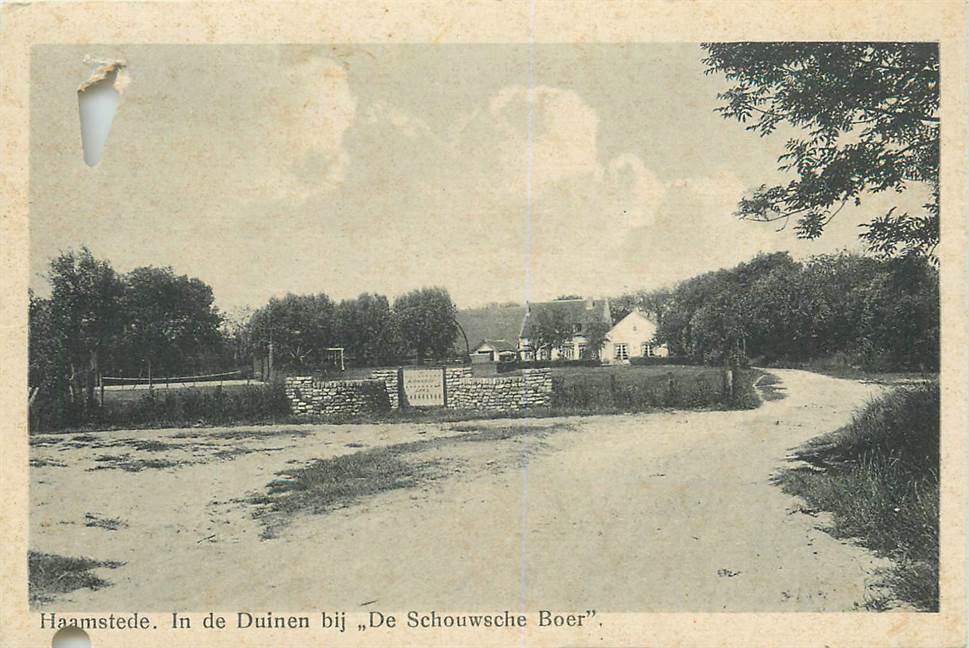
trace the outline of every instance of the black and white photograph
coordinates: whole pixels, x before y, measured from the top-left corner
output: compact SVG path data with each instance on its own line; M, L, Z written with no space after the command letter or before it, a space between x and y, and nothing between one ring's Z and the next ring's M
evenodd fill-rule
M942 89L947 81L938 43L926 40L757 40L649 42L366 42L286 44L38 44L31 47L25 404L28 457L26 588L31 623L45 630L97 633L125 622L141 629L246 631L259 646L261 633L286 630L302 641L381 643L376 632L527 628L576 631L572 645L595 645L609 614L851 613L859 618L940 613L940 498L949 477L941 462L942 399L963 399L962 386L941 390L942 300Z

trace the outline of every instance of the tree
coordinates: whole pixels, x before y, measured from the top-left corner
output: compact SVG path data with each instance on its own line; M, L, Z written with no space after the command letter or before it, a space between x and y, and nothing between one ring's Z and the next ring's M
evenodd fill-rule
M611 324L607 322L598 320L587 322L582 332L587 341L587 345L583 353L583 359L598 359L602 349L606 342L607 335L611 329Z
M123 341L127 357L147 363L149 374L153 371L170 375L185 372L188 364L221 343L220 326L222 318L214 303L212 288L199 279L175 274L171 267L159 268L150 266L137 268L125 275L122 308L125 319Z
M71 251L63 253L51 261L48 277L51 285L50 312L50 326L63 350L62 361L64 365L57 370L67 372L72 402L90 405L94 403L94 389L100 376L102 363L115 344L123 326L121 303L124 285L109 263L95 258L85 246L78 252Z
M61 370L66 364L63 357L62 341L54 326L50 299L39 298L29 289L28 338L28 384L31 390L51 390L60 387L59 391L66 392L65 373Z
M536 350L545 349L549 350L561 347L573 337L573 324L566 310L553 304L536 312L529 331L530 342Z
M807 132L805 136L789 140L778 161L781 169L798 176L785 185L762 186L738 203L738 217L764 222L795 220L797 235L811 240L818 237L849 201L860 206L863 194L890 190L901 193L912 183L924 183L931 188L931 199L919 213L900 212L897 206L866 224L862 237L872 251L885 257L904 252L931 256L939 240L939 46L934 43L747 43L705 43L707 73L722 72L733 85L717 97L725 102L718 110L723 116L748 124L747 129L765 137L784 121Z
M252 318L252 338L254 348L264 354L268 354L271 343L275 363L297 367L321 366L325 359L326 349L334 344L334 304L324 293L313 295L297 295L290 293L281 298L272 298L267 305L256 311Z
M864 289L861 317L862 332L860 348L862 364L868 369L881 370L902 368L912 370L937 370L939 361L939 284L937 271L923 259L917 258L893 259Z
M335 315L336 340L341 345L356 364L363 366L373 366L395 362L400 344L395 317L386 296L375 294L363 293L355 299L342 301L336 308Z
M458 334L456 318L456 309L446 289L435 287L415 290L402 295L395 300L393 310L397 320L402 343L407 348L416 354L417 363L422 364L428 353L438 358L446 357Z

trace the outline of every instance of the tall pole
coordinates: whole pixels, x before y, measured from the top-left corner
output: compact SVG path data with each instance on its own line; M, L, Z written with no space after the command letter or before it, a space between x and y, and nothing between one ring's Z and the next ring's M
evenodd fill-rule
M470 348L468 339L466 334L463 328L460 324L456 318L454 318L454 322L460 331L464 339L466 346L466 354L470 357Z
M273 378L273 350L272 333L272 329L270 329L270 339L268 347L268 364L269 382L272 382Z

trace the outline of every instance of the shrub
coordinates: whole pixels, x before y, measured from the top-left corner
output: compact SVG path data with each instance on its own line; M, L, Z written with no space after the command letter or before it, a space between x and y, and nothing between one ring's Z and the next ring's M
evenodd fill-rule
M597 359L579 359L577 360L544 360L504 362L497 364L497 371L501 373L525 369L549 368L564 367L596 367L601 366L601 361Z
M556 409L594 412L599 411L644 411L659 407L682 408L698 408L724 406L733 407L734 403L724 391L717 370L690 373L658 372L650 374L621 368L614 372L573 372L568 375L553 375L552 407ZM750 377L744 376L748 383L747 388L753 391ZM756 407L760 403L758 398L752 406Z
M265 385L248 385L225 390L220 385L213 389L191 388L168 390L149 390L137 400L107 401L104 406L86 409L70 407L50 410L46 415L38 415L32 422L31 431L52 431L90 427L111 428L178 426L199 424L216 425L221 424L266 422L286 418L290 415L288 402L282 382Z
M697 364L691 358L683 356L657 357L634 357L629 360L630 364L636 366L653 366L676 365L693 365Z

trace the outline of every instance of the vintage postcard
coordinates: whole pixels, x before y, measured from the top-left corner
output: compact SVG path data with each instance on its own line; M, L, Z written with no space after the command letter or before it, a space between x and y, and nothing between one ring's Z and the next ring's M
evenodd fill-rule
M961 646L966 644L967 87L966 6L957 2L414 2L356 3L9 3L0 14L4 215L2 228L3 576L0 641L5 646Z

